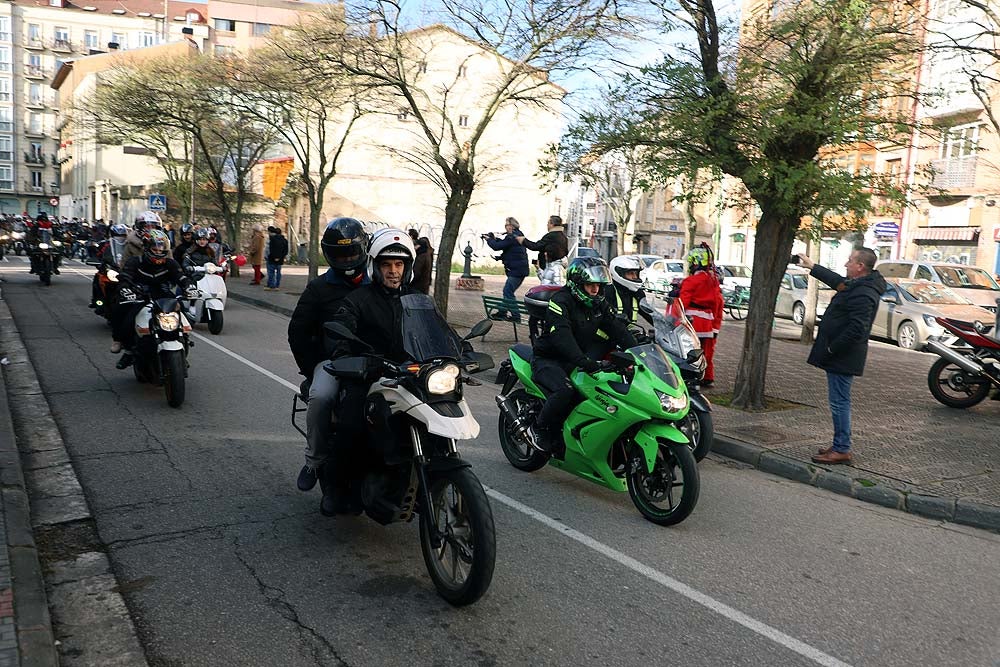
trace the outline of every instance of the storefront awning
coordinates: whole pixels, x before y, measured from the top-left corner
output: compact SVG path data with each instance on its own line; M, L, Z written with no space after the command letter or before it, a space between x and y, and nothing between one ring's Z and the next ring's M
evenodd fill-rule
M961 227L932 227L918 228L915 233L913 240L917 243L936 241L957 241L972 242L977 241L980 231L980 227L973 227L963 226Z

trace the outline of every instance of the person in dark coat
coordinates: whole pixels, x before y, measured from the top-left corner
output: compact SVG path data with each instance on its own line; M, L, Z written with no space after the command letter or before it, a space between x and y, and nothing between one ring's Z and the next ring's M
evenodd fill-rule
M507 277L503 290L503 299L510 301L516 301L516 291L521 285L529 273L527 251L519 242L523 235L520 230L518 221L511 216L505 219L505 234L503 238L498 238L491 232L484 237L485 242L492 250L501 252L500 259L503 265ZM510 312L499 310L493 315L494 319L510 319L515 322L520 321L520 315L515 309Z
M432 276L433 258L433 249L427 237L421 237L415 242L416 256L413 266L413 276L410 286L412 290L425 294L429 294Z
M266 255L267 284L265 289L270 290L276 290L280 288L281 276L281 270L289 249L288 242L279 228L272 226L268 228L269 238Z
M551 215L548 221L548 231L538 242L532 242L522 236L517 241L527 249L538 251L538 266L540 270L544 269L547 263L565 258L568 253L568 239L565 233L561 217L557 215Z
M845 266L847 275L843 277L825 267L815 264L807 255L798 255L801 266L810 270L810 274L836 291L821 320L818 333L807 362L826 371L828 380L828 393L834 429L833 444L811 458L815 463L842 464L851 462L851 388L854 377L863 375L867 355L869 335L881 296L886 290L886 281L874 267L878 256L870 248L854 248Z

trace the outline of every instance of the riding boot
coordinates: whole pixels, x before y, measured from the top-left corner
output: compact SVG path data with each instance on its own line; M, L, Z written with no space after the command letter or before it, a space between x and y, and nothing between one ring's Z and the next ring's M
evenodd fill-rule
M343 475L336 475L335 466L328 463L322 466L317 472L318 479L322 492L320 511L323 516L331 517L344 512L348 491L346 484L346 480L342 479Z

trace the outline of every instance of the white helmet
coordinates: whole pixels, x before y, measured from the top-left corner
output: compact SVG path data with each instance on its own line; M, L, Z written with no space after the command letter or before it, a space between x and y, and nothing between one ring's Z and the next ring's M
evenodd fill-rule
M376 264L379 259L392 258L398 258L403 260L405 265L402 285L408 285L411 280L415 251L412 240L407 232L392 227L379 230L372 234L368 251L369 263L368 270L372 280L378 284L382 284L381 272L377 269Z
M637 256L629 255L624 255L613 258L610 263L611 276L615 284L621 286L634 296L643 288L641 282L627 279L624 274L629 271L641 272L644 267L643 263Z
M152 211L146 211L139 214L135 220L134 228L139 231L145 229L162 227L162 222L160 216L156 213Z

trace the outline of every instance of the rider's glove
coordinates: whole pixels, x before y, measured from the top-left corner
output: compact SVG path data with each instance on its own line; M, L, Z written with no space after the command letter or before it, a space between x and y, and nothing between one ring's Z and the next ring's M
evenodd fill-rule
M592 373L596 372L600 369L600 365L598 362L588 358L580 362L579 366L584 372L588 373Z

